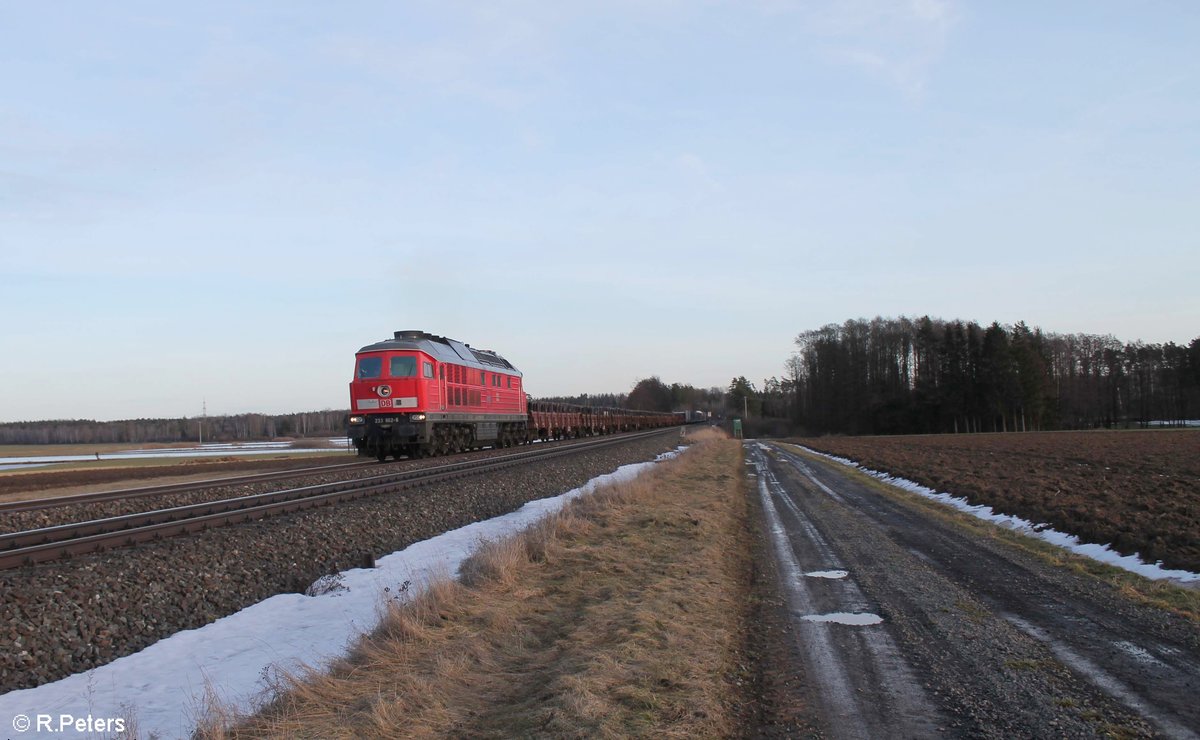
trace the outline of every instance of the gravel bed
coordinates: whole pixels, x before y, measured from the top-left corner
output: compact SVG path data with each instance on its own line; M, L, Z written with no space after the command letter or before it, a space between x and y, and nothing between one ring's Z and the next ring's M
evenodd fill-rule
M201 536L176 538L134 548L0 573L0 692L36 686L104 664L137 651L180 630L197 628L278 593L302 592L320 576L355 566L451 529L513 511L526 502L559 494L626 464L647 460L678 445L678 435L664 435L498 472L208 532Z

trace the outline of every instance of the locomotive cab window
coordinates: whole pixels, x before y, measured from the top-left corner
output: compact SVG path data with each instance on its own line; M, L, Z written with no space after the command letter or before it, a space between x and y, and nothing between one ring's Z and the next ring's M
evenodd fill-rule
M393 356L390 361L390 377L396 378L413 377L416 375L416 358L409 356Z
M423 362L423 374L425 378L434 378L434 368L433 363L427 362Z
M382 374L382 357L363 357L359 359L358 366L357 379L369 379L380 378Z

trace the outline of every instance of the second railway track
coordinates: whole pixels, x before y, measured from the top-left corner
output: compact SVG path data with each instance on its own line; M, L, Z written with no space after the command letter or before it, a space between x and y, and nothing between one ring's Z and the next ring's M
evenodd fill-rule
M75 505L103 503L113 501L186 493L221 486L243 485L290 479L316 474L363 468L378 464L374 462L356 461L351 462L250 474L203 480L186 483L179 483L84 493L60 496L9 501L0 501L0 514L27 512L61 508Z
M382 475L180 506L0 535L0 570L17 568L191 533L364 497L392 492L464 476L477 474L608 446L673 431L669 428L605 438L545 449L535 449L479 460L470 460L414 470L387 473Z

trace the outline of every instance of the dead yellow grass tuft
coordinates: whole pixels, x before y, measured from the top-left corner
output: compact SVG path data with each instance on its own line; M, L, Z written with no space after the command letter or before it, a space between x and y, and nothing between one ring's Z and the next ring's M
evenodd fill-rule
M460 580L439 582L410 602L392 605L380 626L347 659L328 672L284 676L279 696L264 712L235 726L215 723L201 729L205 737L335 737L443 735L491 737L528 736L605 737L652 734L673 737L737 735L736 707L743 699L738 680L749 575L747 500L741 487L741 444L707 435L683 455L624 485L604 489L581 499L514 538L486 544L462 567Z

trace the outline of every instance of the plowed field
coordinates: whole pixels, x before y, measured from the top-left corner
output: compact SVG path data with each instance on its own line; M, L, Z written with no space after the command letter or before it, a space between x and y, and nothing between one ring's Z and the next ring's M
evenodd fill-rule
M1083 432L835 438L802 438L794 441L816 450L852 459L865 467L912 480L941 492L966 497L972 504L986 504L1003 513L1019 516L1076 535L1086 542L1109 544L1124 555L1137 553L1148 562L1162 561L1164 566L1200 572L1200 431Z

